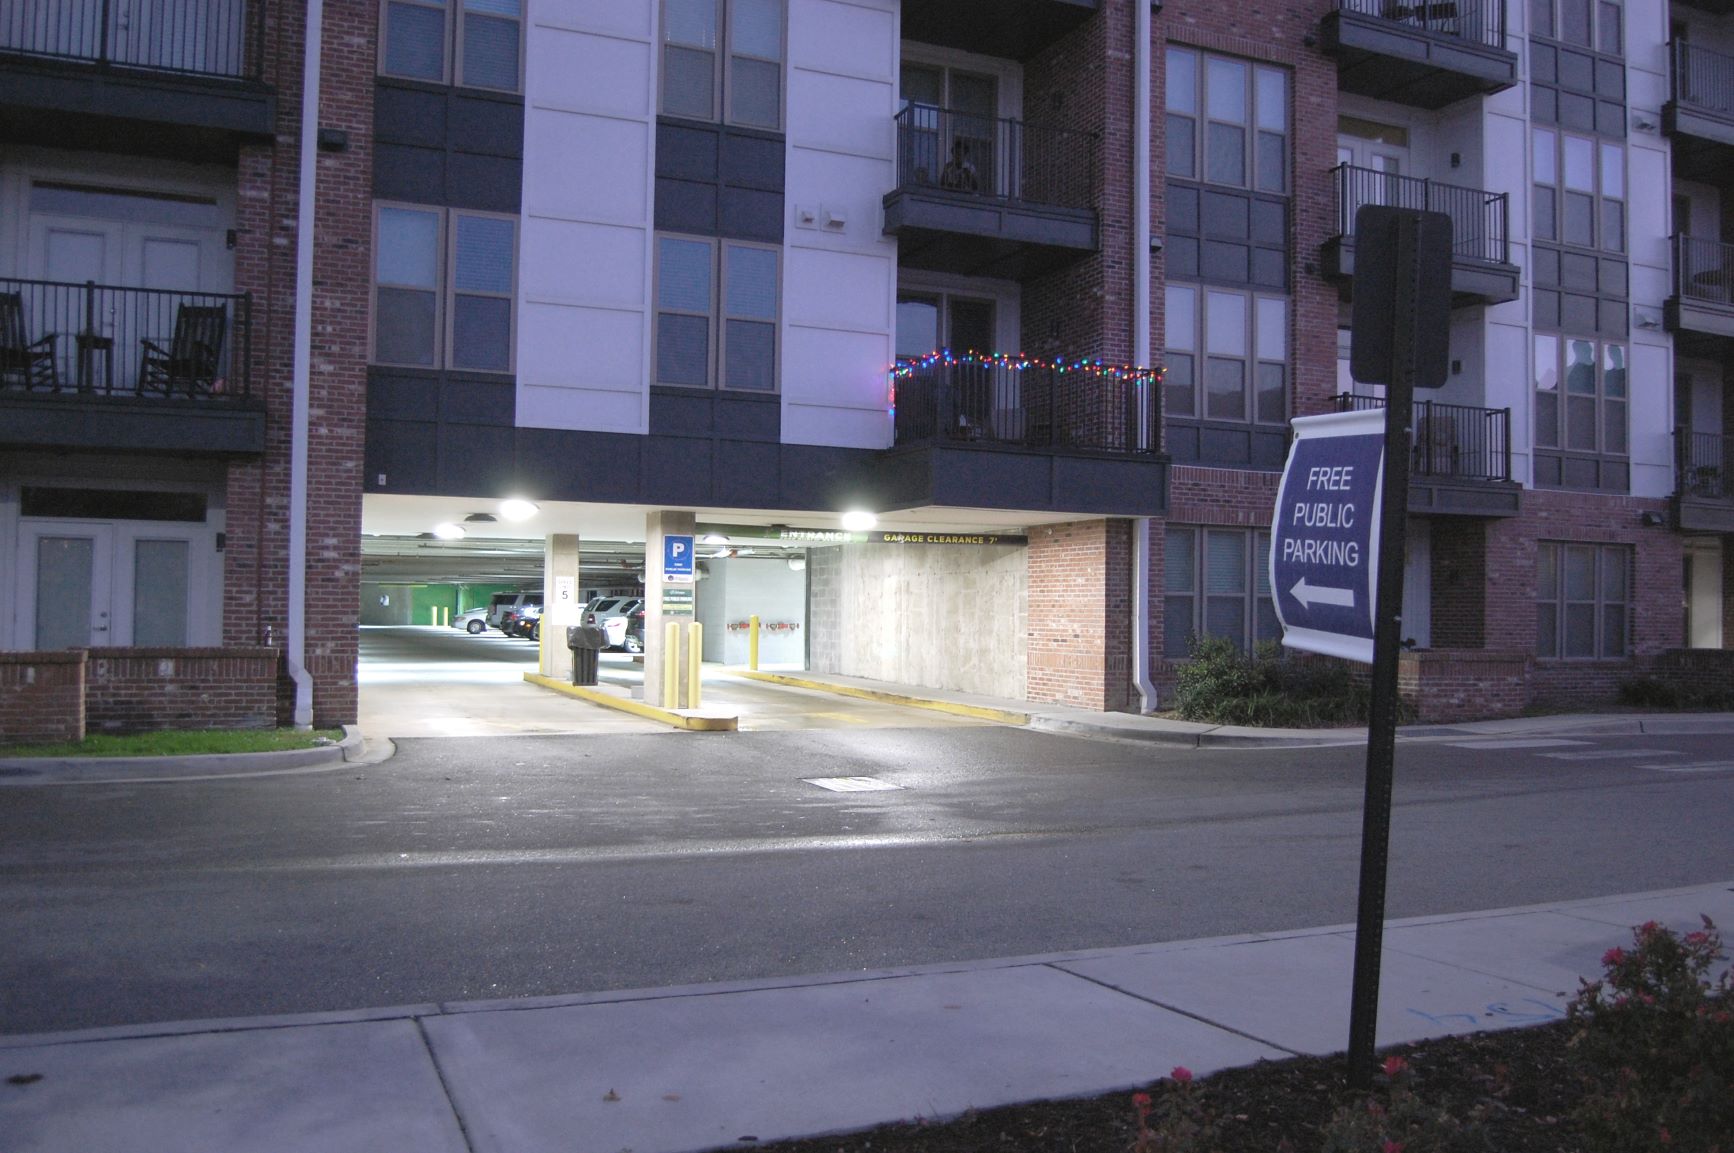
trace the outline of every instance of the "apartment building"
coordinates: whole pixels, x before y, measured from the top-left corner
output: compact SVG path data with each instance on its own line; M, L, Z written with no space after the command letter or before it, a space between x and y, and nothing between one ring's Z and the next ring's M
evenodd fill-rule
M1267 575L1269 520L1290 419L1382 400L1348 378L1354 209L1386 203L1448 212L1454 224L1449 382L1419 404L1411 471L1404 691L1432 717L1516 711L1535 700L1609 697L1623 679L1702 666L1686 650L1724 648L1725 341L1734 336L1719 151L1734 145L1734 35L1713 3L1317 0L1283 8L1195 0L50 0L0 8L0 671L78 665L93 724L218 710L190 673L183 692L161 686L200 661L250 660L279 715L352 720L364 536L418 538L466 511L534 501L536 518L510 530L469 512L472 535L511 531L545 539L544 589L557 627L562 590L581 587L586 540L642 543L654 700L661 622L681 618L658 577L663 537L731 535L802 549L800 661L836 673L1104 709L1158 704L1192 636L1275 634ZM879 532L842 527L842 513L874 513Z

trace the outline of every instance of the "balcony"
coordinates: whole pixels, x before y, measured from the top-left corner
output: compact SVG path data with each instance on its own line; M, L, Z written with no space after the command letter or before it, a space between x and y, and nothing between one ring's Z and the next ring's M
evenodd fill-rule
M977 54L1025 61L1088 21L1097 12L1098 0L922 0L903 4L900 35L904 39Z
M210 455L252 455L264 450L264 405L251 396L251 296L0 278L0 446L57 449L103 449Z
M1670 295L1663 304L1664 328L1676 334L1683 349L1719 357L1723 354L1722 338L1734 338L1734 245L1677 234L1671 238L1673 278Z
M1504 0L1452 0L1406 3L1396 0L1339 0L1321 22L1323 49L1337 58L1339 90L1428 109L1437 109L1467 97L1496 93L1517 83L1518 57L1506 49Z
M969 275L1019 279L1063 266L1098 250L1098 218L1092 204L1093 175L1098 165L1098 139L1092 134L1031 126L1015 120L992 119L914 103L897 115L897 187L884 197L885 233L898 237L900 266Z
M264 0L25 0L0 7L0 138L27 143L117 148L200 158L232 157L237 141L270 138L274 130L275 104L271 90L263 84Z
M1723 533L1734 532L1734 464L1734 445L1729 438L1718 434L1693 432L1685 427L1675 430L1676 476L1675 510L1677 527L1683 530Z
M1676 39L1670 42L1670 77L1669 98L1662 108L1662 131L1672 138L1675 174L1688 179L1709 179L1720 184L1729 164L1734 161L1734 77L1734 57Z
M1512 481L1510 439L1511 409L1491 409L1420 400L1413 405L1413 433L1410 466L1409 511L1416 514L1491 517L1518 515L1521 487ZM1384 408L1384 398L1344 394L1337 395L1337 411Z
M1052 509L1113 516L1159 515L1166 507L1167 461L1160 454L1160 395L1153 376L1100 368L1087 362L1063 367L1036 363L972 362L943 353L900 365L893 378L894 446L876 472L882 507L943 506Z
M1332 171L1337 231L1320 249L1324 276L1337 281L1344 300L1350 297L1354 267L1355 216L1359 207L1370 204L1442 212L1451 217L1453 228L1451 280L1454 306L1491 305L1518 299L1520 270L1511 262L1508 231L1509 205L1507 195L1371 170L1342 164Z

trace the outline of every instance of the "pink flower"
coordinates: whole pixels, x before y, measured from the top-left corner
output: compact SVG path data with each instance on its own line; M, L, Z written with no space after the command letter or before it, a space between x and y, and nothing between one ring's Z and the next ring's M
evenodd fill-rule
M1132 1095L1132 1102L1135 1108L1142 1110L1147 1109L1152 1105L1152 1099L1149 1093L1139 1092Z
M1170 1072L1170 1078L1175 1081L1182 1084L1191 1082L1193 1079L1193 1073L1186 1067L1177 1065Z
M1405 1059L1400 1056L1392 1055L1385 1060L1382 1066L1383 1071L1387 1077L1394 1078L1408 1070L1409 1066Z
M1404 1148L1404 1144L1394 1140L1388 1139L1383 1142L1381 1149L1381 1153L1403 1153Z
M1602 964L1606 967L1612 967L1621 964L1625 959L1625 955L1624 950L1618 947L1614 947L1609 949L1602 957Z

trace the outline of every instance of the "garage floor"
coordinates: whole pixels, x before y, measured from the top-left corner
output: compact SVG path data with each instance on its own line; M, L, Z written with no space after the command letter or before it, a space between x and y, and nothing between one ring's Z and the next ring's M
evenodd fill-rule
M359 724L369 738L395 738L577 733L650 733L670 731L667 726L555 693L524 682L523 674L537 669L537 645L492 631L478 636L431 626L385 626L361 628ZM718 666L706 666L703 673L703 704L738 712L742 731L806 729L986 726L988 721L740 679ZM643 669L624 653L603 653L598 676L607 683L641 685Z

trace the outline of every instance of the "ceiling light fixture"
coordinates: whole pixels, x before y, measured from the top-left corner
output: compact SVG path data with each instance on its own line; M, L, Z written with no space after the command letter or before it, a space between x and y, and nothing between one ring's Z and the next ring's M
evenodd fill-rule
M499 513L509 521L523 521L535 516L539 511L539 506L534 502L520 498L509 498L502 501L499 506Z
M484 513L471 513L464 517L465 523L496 523L496 518L492 514Z
M458 524L447 522L434 525L432 532L437 539L446 540L455 540L462 539L466 534L465 530Z
M847 531L854 532L863 532L872 530L878 523L876 515L869 511L861 510L851 510L843 513L841 520L842 527Z
M710 532L700 538L700 542L709 545L726 545L730 543L728 536L719 532Z

